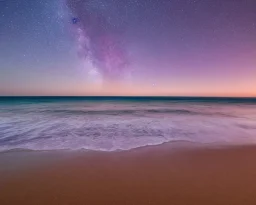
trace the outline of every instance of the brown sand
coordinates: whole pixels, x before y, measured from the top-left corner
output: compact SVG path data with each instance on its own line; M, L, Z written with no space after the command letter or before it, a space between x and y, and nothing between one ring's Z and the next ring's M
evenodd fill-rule
M64 205L68 204L73 205L79 204L88 205L137 205L152 204L159 205L163 204L170 205L217 205L221 204L226 205L256 205L256 147L250 146L231 147L218 149L219 148L173 149L168 145L162 145L160 146L143 148L125 152L102 153L96 152L80 152L75 154L68 153L69 157L57 157L53 161L51 156L57 155L54 153L46 155L49 161L45 160L38 156L34 158L33 165L37 161L40 166L32 166L27 169L21 169L13 174L5 169L0 170L0 205L14 204L21 205L42 205ZM14 166L8 165L7 161L12 158L4 157L0 158L0 166L3 166L3 158L6 162L5 166Z

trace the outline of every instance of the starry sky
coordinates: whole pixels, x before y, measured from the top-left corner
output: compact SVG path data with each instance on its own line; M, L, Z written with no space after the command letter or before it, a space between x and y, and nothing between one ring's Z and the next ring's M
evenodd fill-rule
M0 0L0 95L157 95L180 96L256 96L256 0L251 0Z

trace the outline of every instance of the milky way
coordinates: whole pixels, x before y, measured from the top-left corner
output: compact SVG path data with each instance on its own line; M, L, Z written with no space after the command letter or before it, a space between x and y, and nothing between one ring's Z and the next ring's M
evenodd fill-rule
M99 72L106 78L114 78L121 75L128 64L128 60L126 52L124 43L122 39L122 32L117 28L110 23L107 18L103 16L101 11L93 10L88 6L91 1L85 0L67 0L67 5L70 10L74 16L72 19L72 25L76 31L76 35L78 44L78 53L79 57L83 59L92 63L97 70Z
M131 0L4 0L0 1L0 95L142 95L237 96L256 96L256 0Z

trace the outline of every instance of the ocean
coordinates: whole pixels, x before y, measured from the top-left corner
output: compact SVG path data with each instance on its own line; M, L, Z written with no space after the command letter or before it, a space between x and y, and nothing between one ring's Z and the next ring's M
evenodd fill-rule
M256 98L213 98L191 97L0 97L0 151L5 151L15 149L40 150L78 150L82 149L108 151L127 150L139 147L161 144L167 142L185 141L206 144L256 144Z

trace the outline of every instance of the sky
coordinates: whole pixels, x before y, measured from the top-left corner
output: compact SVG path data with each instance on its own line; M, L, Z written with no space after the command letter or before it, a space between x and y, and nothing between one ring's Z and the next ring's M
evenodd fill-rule
M250 0L0 0L0 95L110 95L205 96L241 96L256 97L256 0Z

